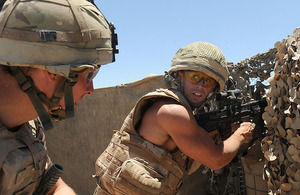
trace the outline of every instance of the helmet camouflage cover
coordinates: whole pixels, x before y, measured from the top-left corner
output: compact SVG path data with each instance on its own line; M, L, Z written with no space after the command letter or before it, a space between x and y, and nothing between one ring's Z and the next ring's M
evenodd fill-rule
M116 48L117 40L113 24L108 22L98 8L87 0L7 0L0 13L0 64L8 66L13 74L16 78L22 90L27 93L40 118L43 125L46 130L54 128L50 118L55 121L74 116L74 104L72 88L77 81L78 74L88 68L94 68L96 71L100 66L114 61L114 54L119 52ZM35 87L31 79L25 75L19 67L29 67L43 69L66 78L57 88L52 98L48 98L44 93ZM65 100L65 109L62 109L59 103L63 96ZM44 105L48 105L48 110L44 109Z
M56 74L67 77L71 71L85 67L97 68L99 65L103 65L112 62L113 52L111 38L111 31L108 27L106 19L96 6L85 0L7 0L0 13L0 64L11 66L26 66L43 69Z
M173 76L175 71L184 70L188 70L199 71L204 73L215 79L218 83L220 87L219 92L223 90L228 76L228 72L227 65L225 57L220 49L214 45L210 43L204 42L196 42L184 47L179 49L172 59L172 63L168 73Z

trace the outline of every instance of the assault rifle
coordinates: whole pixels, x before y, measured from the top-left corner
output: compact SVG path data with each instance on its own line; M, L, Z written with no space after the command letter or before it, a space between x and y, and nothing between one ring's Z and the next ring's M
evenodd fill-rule
M240 121L240 123L244 119L249 119L256 124L253 137L256 138L262 138L264 134L265 127L264 126L264 122L262 118L262 115L266 106L267 106L267 102L265 98L259 98L261 99L251 101L247 103L242 104L242 100L240 90L237 89L233 90L229 90L225 92L222 92L215 97L219 105L219 109L214 111L197 113L194 115L199 126L205 129L209 133L217 131L221 136L223 140L227 139L232 133L231 126L232 123Z
M61 165L57 164L53 164L52 166L42 178L38 187L34 193L32 194L35 195L46 195L52 188L56 183L59 178L60 177L61 177L63 171L63 167Z

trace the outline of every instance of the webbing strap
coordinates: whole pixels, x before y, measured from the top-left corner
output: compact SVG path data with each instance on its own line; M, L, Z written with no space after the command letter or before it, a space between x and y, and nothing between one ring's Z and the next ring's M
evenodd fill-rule
M67 81L66 81L64 86L65 108L65 118L70 118L74 117L75 113L74 115L74 105L73 92L71 83L70 83Z
M192 112L192 109L190 105L184 96L181 92L177 90L172 90L174 89L170 90L162 89L157 89L157 91L161 91L168 95L179 102L180 103L186 108L190 111Z
M37 171L41 171L41 169L39 165L37 156L35 155L36 153L36 148L34 148L33 144L35 141L31 139L31 136L33 135L27 134L25 136L21 136L20 139L26 144L29 149L30 152L34 163L35 168Z
M50 99L42 92L40 90L36 89L38 93L38 97L41 99L44 104L48 106L50 115L53 120L58 121L62 119L75 117L74 116L74 105L73 92L72 87L77 83L78 79L78 75L77 74L72 76L72 78L64 79L66 80L61 83L60 83L55 92L52 98ZM65 110L62 110L61 105L60 107L59 103L62 98L63 97L64 97L65 103Z
M26 93L27 93L33 105L37 112L45 130L49 130L53 128L54 127L48 113L44 107L44 106L39 98L37 94L36 89L30 77L25 76L23 72L21 71L19 67L10 66L10 70L11 70L13 74L16 78L21 89Z
M90 33L83 32L82 29L88 29L87 25L83 17L82 12L78 9L80 9L79 4L78 6L77 1L71 0L67 0L69 4L78 25L82 34L82 37L83 41L87 41L91 40L91 36Z
M65 119L66 118L70 118L74 117L74 103L73 92L72 88L77 82L78 75L76 74L71 78L71 82L69 79L70 77L63 82L59 85L55 92L55 93L51 99L47 98L43 92L39 93L39 96L43 102L47 105L48 105L52 119L57 120ZM62 98L63 97L64 97L65 103L65 110L62 110L60 105L59 104L59 103Z
M156 91L150 92L139 99L134 109L130 114L132 114L132 123L133 127L135 127L137 123L141 120L141 118L144 113L141 113L144 108L145 105L151 101L151 99L163 97L165 97L173 99L181 104L187 109L192 112L191 106L189 104L181 92L177 90L161 89L157 89ZM130 132L131 133L138 135L134 129L128 129ZM129 122L130 118L127 117L125 120L128 120L125 122Z
M52 98L50 99L42 92L38 89L36 89L37 92L39 97L42 101L44 104L48 106L50 111L52 111L52 108L58 107L60 106L59 103L62 98L64 94L64 89L65 81L61 83L60 83L57 88Z
M2 37L5 38L9 39L25 41L38 42L56 41L57 42L81 42L84 38L86 42L87 41L104 38L111 38L110 32L105 31L97 29L95 30L87 30L80 32L69 32L53 31L37 30L33 31L29 31L17 29L5 28L6 29L1 28L0 31L2 33Z

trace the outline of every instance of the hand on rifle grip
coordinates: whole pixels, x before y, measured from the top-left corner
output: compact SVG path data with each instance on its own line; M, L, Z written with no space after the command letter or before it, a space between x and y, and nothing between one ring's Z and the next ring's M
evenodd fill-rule
M250 122L243 122L235 132L236 135L241 136L243 143L248 143L252 140L253 136L253 131L255 127L255 124Z

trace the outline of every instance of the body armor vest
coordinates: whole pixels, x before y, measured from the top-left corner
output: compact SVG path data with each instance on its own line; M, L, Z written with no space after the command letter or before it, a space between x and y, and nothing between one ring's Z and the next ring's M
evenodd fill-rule
M46 168L47 161L50 161L47 154L44 143L45 136L43 132L42 127L39 122L36 120L30 123L36 127L34 128L28 123L23 124L15 131L10 131L0 123L0 163L1 167L0 176L0 194L11 194L15 195L22 194L32 194L37 187Z
M96 161L96 172L97 186L94 195L107 194L126 194L135 195L142 194L146 195L155 194L175 194L179 189L182 183L182 179L184 170L190 171L193 160L190 159L179 150L175 153L171 153L164 148L155 145L139 136L136 130L140 123L143 115L148 108L159 98L172 98L184 106L191 111L189 104L181 93L175 90L159 89L154 92L149 93L142 97L137 103L125 120L120 130L115 132L109 145Z

